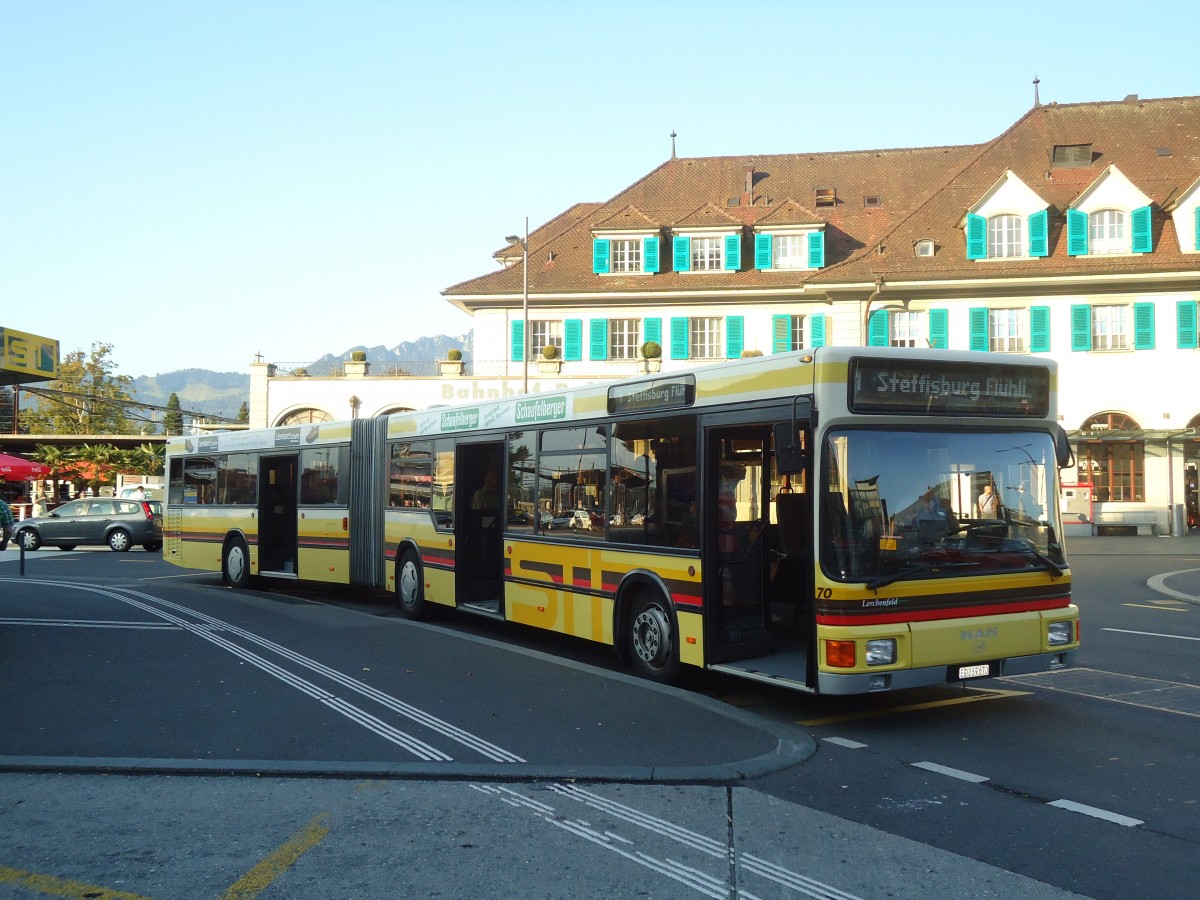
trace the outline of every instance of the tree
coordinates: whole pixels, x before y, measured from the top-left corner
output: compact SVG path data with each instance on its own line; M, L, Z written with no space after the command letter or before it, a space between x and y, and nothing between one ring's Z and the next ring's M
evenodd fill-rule
M249 424L249 409L248 402L243 402L236 416L236 423L243 424Z
M131 424L127 414L127 405L132 402L132 377L115 374L116 364L111 360L112 344L94 343L89 354L81 350L71 351L60 364L59 377L44 388L28 389L28 393L39 397L36 407L22 410L20 426L23 432L39 434L131 434Z
M172 392L169 397L167 403L167 410L164 415L164 430L166 435L181 435L183 430L183 418L181 410L181 404L177 393Z

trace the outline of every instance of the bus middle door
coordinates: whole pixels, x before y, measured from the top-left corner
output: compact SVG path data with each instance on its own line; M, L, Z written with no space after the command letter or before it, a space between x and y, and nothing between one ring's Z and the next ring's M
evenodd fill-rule
M258 541L260 574L271 573L293 575L297 574L297 517L298 513L297 484L298 456L292 454L284 456L265 456L260 460L259 528Z

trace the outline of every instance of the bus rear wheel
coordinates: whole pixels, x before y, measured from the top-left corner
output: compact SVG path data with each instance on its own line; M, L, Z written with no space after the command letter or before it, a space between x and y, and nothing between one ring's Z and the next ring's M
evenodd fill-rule
M630 656L636 671L642 676L658 682L669 683L677 681L680 670L680 659L677 635L669 605L657 593L646 593L634 600L629 620L628 637Z
M397 597L400 611L406 618L417 620L424 618L427 612L423 584L423 575L418 555L411 548L403 551L397 570Z

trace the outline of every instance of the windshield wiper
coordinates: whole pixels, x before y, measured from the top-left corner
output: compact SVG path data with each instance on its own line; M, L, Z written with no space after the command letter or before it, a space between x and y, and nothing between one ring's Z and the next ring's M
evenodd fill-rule
M900 580L905 580L920 573L979 566L980 562L972 561L951 562L936 560L922 560L911 564L907 567L887 575L880 576L867 583L867 588L874 590Z
M1025 543L1020 546L1020 551L1030 554L1035 560L1055 578L1061 577L1065 572L1065 568L1061 566L1043 554L1033 545L1029 543Z

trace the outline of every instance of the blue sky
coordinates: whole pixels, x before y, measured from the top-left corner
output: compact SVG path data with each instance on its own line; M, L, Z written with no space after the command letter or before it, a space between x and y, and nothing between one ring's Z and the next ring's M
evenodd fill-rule
M1137 6L1103 0L1086 6L1017 0L976 14L964 3L664 2L364 2L23 2L0 0L0 325L60 339L63 353L111 342L120 372L134 376L194 367L243 372L259 351L270 361L301 362L361 344L389 346L424 335L465 333L472 321L440 298L442 289L495 269L491 254L530 217L532 228L577 202L606 200L669 157L673 129L680 156L758 154L975 143L997 136L1031 107L1035 74L1043 103L1200 94L1187 36L1200 33L1200 6L1191 1Z

